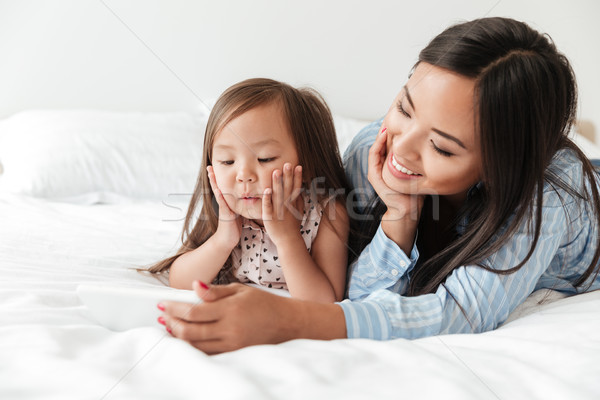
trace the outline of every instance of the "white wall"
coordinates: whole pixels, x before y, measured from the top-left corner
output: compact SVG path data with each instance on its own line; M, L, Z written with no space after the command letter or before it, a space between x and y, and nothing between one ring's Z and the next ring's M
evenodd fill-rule
M590 122L596 130L600 129L600 80L597 69L600 64L600 2L592 0L541 0L383 1L314 0L294 1L242 0L220 1L68 0L54 1L32 0L18 1L0 0L0 117L28 108L99 108L115 110L193 110L203 99L214 98L229 85L246 77L267 76L297 84L309 84L323 93L335 113L369 120L382 115L405 79L420 50L433 36L452 23L484 16L508 16L526 21L539 30L548 32L573 64L580 85L580 119Z

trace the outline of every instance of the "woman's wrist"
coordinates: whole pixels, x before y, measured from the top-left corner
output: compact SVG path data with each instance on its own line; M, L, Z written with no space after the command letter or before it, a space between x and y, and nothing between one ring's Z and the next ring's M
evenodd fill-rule
M347 338L345 317L342 307L333 303L319 303L315 302L292 299L290 301L291 306L284 314L288 317L283 319L284 323L280 324L280 338L284 341L303 338L304 339L328 340Z
M382 216L381 226L383 231L389 239L393 241L403 250L405 254L410 254L414 243L418 226L418 219L413 217L410 215L401 215L389 210Z

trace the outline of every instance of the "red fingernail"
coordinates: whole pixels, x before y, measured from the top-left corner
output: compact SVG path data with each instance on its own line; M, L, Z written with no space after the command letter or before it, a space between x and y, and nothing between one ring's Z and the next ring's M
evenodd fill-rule
M161 316L160 315L157 319L158 322L163 325L166 325L166 323L163 317Z
M162 303L158 303L157 306L157 308L161 311L165 311L165 307Z
M172 330L168 327L166 327L166 331L171 334L172 334Z
M198 283L200 286L201 287L206 290L210 289L209 288L205 283L199 280Z
M387 129L387 127L384 127L381 132L382 133L384 133Z

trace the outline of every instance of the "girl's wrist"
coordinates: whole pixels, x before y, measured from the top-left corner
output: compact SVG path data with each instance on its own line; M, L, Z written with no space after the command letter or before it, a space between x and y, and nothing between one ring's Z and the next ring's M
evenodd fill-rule
M278 254L284 253L291 250L292 251L300 244L305 247L304 239L303 241L302 237L299 232L295 232L285 235L280 235L275 240L274 236L271 236L271 240L277 249Z
M217 246L224 251L231 252L239 242L239 237L234 237L228 234L217 229L217 230L212 236L209 240L213 243L210 244Z

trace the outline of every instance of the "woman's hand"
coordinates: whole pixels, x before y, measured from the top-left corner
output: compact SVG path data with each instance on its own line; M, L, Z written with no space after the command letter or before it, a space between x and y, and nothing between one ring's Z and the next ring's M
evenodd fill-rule
M159 320L172 335L188 342L197 348L207 353L212 354L230 351L257 344L275 344L296 338L327 339L342 338L346 337L345 319L341 307L335 304L326 304L310 302L275 295L262 290L237 283L226 285L214 285L209 287L195 280L193 287L199 297L204 301L196 304L173 302L160 303L159 308L165 312Z
M390 188L383 179L382 174L385 164L387 156L387 135L386 128L382 126L381 130L369 151L368 162L368 179L376 192L388 209L382 217L382 227L387 236L399 245L406 254L410 254L415 237L419 220L425 197L424 195L416 195L401 193Z
M218 226L214 236L221 243L228 248L234 248L239 243L241 235L241 220L239 215L232 211L226 202L223 194L218 187L215 176L214 171L212 166L208 166L207 169L210 185L212 190L215 195L219 207Z
M414 220L418 220L424 200L424 195L413 195L401 193L393 190L383 181L382 174L387 156L387 128L383 127L370 149L368 159L368 179L376 192L387 208L386 216L390 219L402 219L408 216Z
M300 195L302 190L302 166L297 166L292 170L292 165L289 163L285 163L282 169L284 171L276 170L272 172L272 188L266 188L263 194L262 211L263 224L274 244L278 247L286 241L300 239L300 226L303 214L303 203Z

